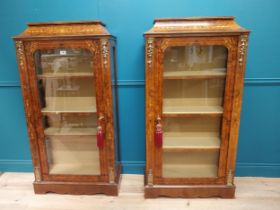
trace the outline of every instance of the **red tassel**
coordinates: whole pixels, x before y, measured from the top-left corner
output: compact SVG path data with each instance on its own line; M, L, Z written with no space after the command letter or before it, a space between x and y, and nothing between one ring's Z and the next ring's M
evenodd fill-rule
M156 126L155 135L155 145L158 147L162 147L163 141L163 136L162 127L160 123L159 122Z
M103 148L104 144L104 134L101 126L98 126L97 129L97 145L100 149Z

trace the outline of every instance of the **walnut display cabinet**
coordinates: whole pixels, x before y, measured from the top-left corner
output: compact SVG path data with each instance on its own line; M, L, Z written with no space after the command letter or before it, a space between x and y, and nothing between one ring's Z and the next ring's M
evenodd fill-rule
M115 51L115 38L109 34L102 22L98 21L82 21L80 22L64 22L30 23L25 31L14 38L16 49L27 122L35 176L34 191L39 194L49 192L75 194L94 194L101 193L109 195L117 195L119 179L121 169L118 156L118 126Z
M234 175L243 84L247 46L249 31L241 27L235 22L233 17L203 17L199 18L157 19L154 22L154 27L145 34L146 42L146 159L145 182L145 198L152 198L160 196L175 197L214 197L233 198L235 193Z

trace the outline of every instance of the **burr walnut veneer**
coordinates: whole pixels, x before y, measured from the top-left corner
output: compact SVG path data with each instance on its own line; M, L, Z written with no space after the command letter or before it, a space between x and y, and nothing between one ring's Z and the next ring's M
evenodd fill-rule
M118 150L118 125L115 52L115 38L108 33L104 24L98 21L85 21L81 22L64 22L30 23L25 31L14 38L15 42L27 123L35 175L34 190L37 194L50 192L76 194L93 194L102 193L110 195L117 195L120 172L121 168L119 163Z
M243 84L249 31L241 27L235 22L233 17L202 17L198 18L155 19L153 28L145 33L146 43L146 159L145 182L145 198L152 198L160 196L177 197L211 197L216 196L226 198L233 198L235 192L234 175Z

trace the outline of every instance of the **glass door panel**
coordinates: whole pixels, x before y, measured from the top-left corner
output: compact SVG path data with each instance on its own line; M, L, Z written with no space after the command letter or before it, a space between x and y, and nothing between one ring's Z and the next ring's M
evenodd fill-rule
M72 136L68 136L66 140L65 137L59 136L50 136L46 135L46 145L48 158L49 170L49 174L60 174L83 175L93 175L100 174L99 158L99 154L98 149L95 142L91 136L82 135Z
M39 50L35 52L35 62L41 109L43 121L45 140L49 170L49 174L90 175L100 175L100 170L99 151L96 145L97 122L96 93L93 69L92 56L90 52L84 49L64 48L56 48L58 49Z
M163 156L162 177L217 177L218 158L220 146L220 131L221 117L188 117L190 118L182 117L183 118L165 117L163 123Z
M225 89L225 84L227 64L227 49L223 46L207 46L193 45L191 46L177 46L166 48L164 59L163 86L163 105L162 109L163 117L163 137L162 160L162 176L168 178L198 178L207 177L211 178L218 177L219 160L221 140L221 127L223 111L223 101Z

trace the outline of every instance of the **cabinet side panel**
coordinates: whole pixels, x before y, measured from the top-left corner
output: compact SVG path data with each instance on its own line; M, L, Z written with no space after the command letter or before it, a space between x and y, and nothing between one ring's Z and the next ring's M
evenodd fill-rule
M119 112L118 103L118 97L117 70L116 50L116 46L115 41L111 41L110 44L110 58L111 76L111 80L112 98L113 120L114 136L113 134L114 140L114 151L115 163L116 171L118 168L119 163L120 165L120 158L119 139L119 115L118 110Z
M106 136L107 160L108 176L109 180L107 180L111 183L115 182L117 173L117 169L115 165L115 155L114 132L114 121L113 108L112 93L111 72L111 68L112 66L111 61L110 40L106 38L104 38L100 40L101 52L101 61L102 71L100 71L103 75L103 81L102 90L104 94L103 103L105 112L104 114L106 122Z
M248 34L244 34L240 36L238 44L238 49L236 63L236 70L234 86L233 97L233 105L232 110L231 125L229 139L229 146L227 164L227 180L228 184L233 184L233 179L234 175L235 165L237 149L240 119L240 117L242 101L242 97L244 82L244 78L246 61L246 57L248 41Z
M153 174L155 158L154 151L154 123L155 93L155 62L154 55L155 47L154 49L155 44L155 40L154 38L146 37L145 56L145 67L146 71L145 76L146 84L145 89L146 107L145 105L146 119L146 159L145 184L152 185L153 183Z
M35 125L34 121L33 108L32 110L33 103L30 91L29 73L28 71L26 58L25 47L23 41L15 41L16 51L16 53L18 65L23 97L25 110L25 115L26 119L29 138L30 142L30 146L33 164L35 177L35 181L37 182L41 181L41 171L39 155L39 150L37 141L37 137Z

